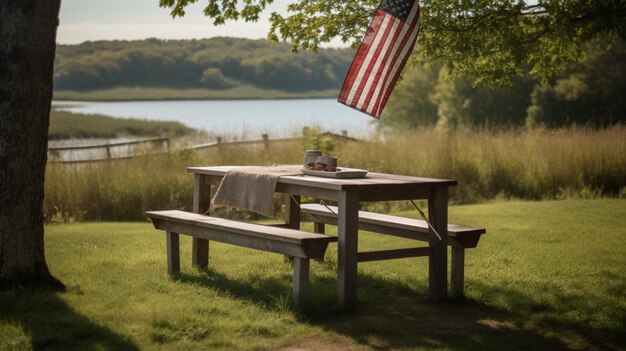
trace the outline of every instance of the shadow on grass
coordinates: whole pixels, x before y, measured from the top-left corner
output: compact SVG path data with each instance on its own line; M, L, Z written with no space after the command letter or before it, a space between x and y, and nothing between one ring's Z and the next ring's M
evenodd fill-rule
M614 306L616 301L611 301L605 294L591 294L570 293L555 289L550 289L538 296L503 286L495 286L474 281L471 283L489 299L496 299L513 310L517 311L517 319L520 325L525 321L532 319L535 328L540 329L543 334L564 335L577 339L594 348L605 350L622 350L626 344L626 335L623 328L626 316L625 309L599 310L598 306ZM613 320L614 327L598 326L598 319L606 325L608 320ZM623 296L624 291L617 292ZM478 306L478 301L473 303Z
M260 277L256 278L252 281L243 281L231 279L224 274L211 268L207 268L202 270L200 275L196 274L190 274L182 272L171 275L172 279L184 283L188 283L213 289L229 295L235 298L243 299L254 303L268 309L283 308L288 308L291 296L291 277L276 278Z
M60 297L59 293L44 290L36 291L22 291L11 290L7 291L0 291L0 321L4 324L14 325L15 329L24 331L17 332L8 340L0 341L0 348L20 350L26 349L47 350L140 350L137 346L126 338L76 312L64 301ZM68 294L81 292L68 292Z
M309 302L307 308L297 316L303 322L319 326L350 338L356 343L364 347L379 350L414 348L472 350L564 350L573 347L562 340L577 340L578 348L619 349L621 332L617 330L601 330L565 319L552 321L547 317L537 317L535 309L540 303L524 293L485 284L479 287L492 298L505 302L508 307L523 300L526 307L513 312L489 306L482 302L467 300L452 300L442 303L430 303L426 296L417 293L399 281L360 273L358 279L358 314L344 314L336 302L336 280L322 277L313 277L310 283ZM208 268L203 274L176 274L172 278L183 283L190 283L226 293L231 296L249 301L271 310L290 306L291 276L276 278L260 277L251 281L231 280L226 275ZM305 339L302 344L292 346L306 349L309 345ZM425 285L418 290L426 291Z

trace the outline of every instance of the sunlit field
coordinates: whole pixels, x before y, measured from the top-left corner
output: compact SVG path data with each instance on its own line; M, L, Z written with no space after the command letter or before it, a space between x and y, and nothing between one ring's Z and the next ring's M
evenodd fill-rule
M181 274L167 275L164 234L147 223L78 223L46 226L46 256L52 272L69 286L68 293L32 292L0 292L0 349L89 350L177 350L184 349L249 350L422 350L561 350L618 350L624 347L623 331L626 318L626 264L624 232L626 200L601 199L530 202L506 201L450 207L450 222L488 228L477 247L466 252L466 299L431 304L427 298L427 259L419 258L363 263L358 266L358 314L345 314L336 306L336 245L331 245L323 262L312 262L309 305L300 315L289 308L292 267L284 256L212 242L208 271L198 271L191 266L191 239L181 236ZM408 240L361 232L359 249L364 251L415 245ZM416 217L415 210L395 214Z
M457 179L460 184L452 190L451 204L478 203L494 199L546 200L550 199L615 197L623 199L626 195L626 127L617 125L608 129L573 128L554 130L536 129L528 132L518 130L459 132L454 135L441 134L432 129L426 129L388 135L375 135L366 140L345 142L308 131L302 139L286 142L270 142L267 150L262 144L250 145L229 145L197 151L185 150L175 151L169 155L146 156L128 160L76 165L49 164L47 168L44 209L48 221L101 220L144 220L144 210L169 209L189 209L191 205L193 176L185 172L187 166L301 164L304 149L317 148L339 157L339 166L365 169L374 172ZM402 204L396 204L388 209L403 209ZM280 212L280 203L276 202L276 213Z

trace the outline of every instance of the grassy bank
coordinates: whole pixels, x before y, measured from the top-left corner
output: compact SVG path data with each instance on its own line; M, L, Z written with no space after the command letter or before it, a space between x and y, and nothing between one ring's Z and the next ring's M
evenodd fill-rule
M69 292L60 294L41 292L0 292L0 349L84 350L139 350L211 349L222 350L380 350L435 349L476 350L558 350L562 349L615 350L624 348L623 330L626 326L625 264L623 230L626 199L534 202L498 202L478 205L450 207L450 220L457 223L485 226L488 231L477 247L466 254L466 300L434 304L427 301L427 259L419 258L359 264L358 315L344 315L335 307L336 246L331 246L323 263L312 262L310 305L303 315L294 314L288 307L292 268L281 256L217 243L213 244L209 271L197 271L190 266L190 239L182 237L182 274L173 276L167 274L163 235L146 223L92 223L46 226L46 251L48 263L55 275L69 285ZM405 240L361 232L360 250L380 249L412 245ZM413 211L399 214L416 217Z
M142 220L144 210L173 208L190 209L192 194L192 176L184 172L187 166L236 165L300 164L304 150L310 148L323 148L325 152L338 155L340 166L368 169L372 171L421 176L458 179L459 185L452 190L452 203L476 203L496 198L537 200L542 199L626 197L626 127L617 126L604 130L577 128L553 131L545 130L459 133L453 137L439 134L432 130L420 130L357 142L342 142L310 134L300 141L270 143L267 151L262 145L228 146L195 152L181 151L168 156L145 157L132 160L74 166L59 164L49 164L47 170L44 209L49 221L86 220ZM385 204L385 211L409 208L410 203ZM280 201L275 201L276 213L280 212Z
M121 101L144 100L199 100L212 99L216 100L227 99L279 99L302 98L336 98L338 91L334 90L330 90L299 92L294 92L270 89L263 89L248 85L243 85L232 88L220 90L200 89L149 88L147 87L120 87L108 89L88 91L54 91L54 100L74 100L97 101Z
M152 121L136 119L126 119L110 117L111 116L78 114L52 109L50 115L49 139L53 140L58 139L87 138L112 138L134 136L132 137L161 136L181 136L189 134L196 131L178 122L168 121Z

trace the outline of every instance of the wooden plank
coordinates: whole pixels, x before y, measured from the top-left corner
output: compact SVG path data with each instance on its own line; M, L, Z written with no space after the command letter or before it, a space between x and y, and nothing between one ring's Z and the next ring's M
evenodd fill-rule
M299 244L302 240L313 239L317 239L332 240L332 237L326 235L291 229L246 222L237 221L176 210L169 211L149 211L145 213L147 217L196 226L202 228L221 230L253 237L265 238L273 240Z
M318 258L323 256L323 252L314 252L311 254L305 252L303 246L300 244L275 241L266 238L262 239L228 231L229 230L210 229L199 227L192 224L187 224L172 222L165 220L160 220L158 229L175 232L201 238L207 240L211 240L253 249L283 254L296 257L309 258Z
M297 257L295 257L293 264L293 271L292 304L295 309L299 309L304 306L307 298L308 292L309 272L310 260Z
M320 199L336 201L338 194L336 190L322 189L313 187L309 187L295 184L277 183L275 191L281 193L286 193L295 194L301 196L305 196L313 198Z
M340 192L338 204L338 277L337 289L338 301L343 306L346 311L356 311L357 299L357 266L358 260L357 256L358 252L358 192Z
M424 233L428 233L428 227L425 221L416 219L376 213L364 211L359 211L359 222L384 225L384 226L402 229L409 231L419 231ZM332 212L322 205L309 203L301 205L303 212L313 214L317 216L325 216L336 217L337 207L333 206L329 206ZM460 235L479 234L483 234L486 232L485 228L477 228L454 224L448 224L448 237L456 237Z
M429 211L429 221L437 232L442 234L440 239L432 230L429 236L429 245L433 253L429 256L429 292L430 296L433 301L443 301L447 299L448 292L447 279L447 235L442 235L447 232L448 210L448 187L439 187L434 190L432 198L428 199Z
M410 248L387 250L376 251L366 252L358 252L358 261L362 262L404 258L417 257L430 256L431 251L430 247L421 247L417 248Z
M300 185L312 188L325 189L343 191L354 191L360 188L375 188L387 184L406 185L408 189L417 186L427 188L431 188L434 186L452 186L457 185L457 181L445 179L440 179L419 177L392 175L376 173L368 173L366 177L362 178L348 179L339 179L308 176L281 176L277 184L287 184ZM218 176L222 176L229 170L238 166L218 166L216 167L188 167L187 171L191 173Z
M208 214L210 208L211 188L207 181L206 176L197 173L194 178L193 207L193 212L196 213ZM192 240L192 265L200 268L204 268L208 267L209 247L209 242L203 239L194 237Z
M459 298L464 296L464 258L465 250L462 248L453 247L451 251L451 290L452 296Z
M313 233L302 232L289 229L276 228L255 224L232 221L178 211L146 212L148 217L153 218L154 225L158 229L185 234L207 240L211 240L267 251L286 254L291 256L307 258L322 258L326 250L328 243L335 241L336 237ZM189 220L189 218L169 217L161 212L173 212L180 217L180 212L199 218L205 222ZM206 226L206 221L213 220L220 225ZM298 238L293 237L293 232L302 234ZM281 232L288 232L289 236L285 239ZM268 233L277 232L275 236Z
M171 274L180 272L180 259L179 238L179 234L174 232L166 231L166 250L167 256L168 272Z
M428 237L429 229L425 221L415 219L375 213L363 211L359 211L359 229L377 233L422 241L428 241ZM475 248L477 245L482 234L486 233L485 228L475 228L452 224L448 224L448 246L464 248ZM337 208L333 206L329 206L331 210L321 205L315 204L304 204L301 206L304 213L309 215L315 223L319 223L333 225L337 224L336 218Z

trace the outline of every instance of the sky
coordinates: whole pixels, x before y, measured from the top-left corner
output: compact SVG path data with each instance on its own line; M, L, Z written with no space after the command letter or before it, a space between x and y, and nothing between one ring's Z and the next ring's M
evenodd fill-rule
M61 0L60 23L57 33L57 44L77 44L85 41L108 40L130 40L150 38L169 39L196 39L220 36L241 37L254 39L265 38L269 29L268 17L274 11L286 14L286 5L294 0L275 0L262 15L258 23L229 22L221 26L213 26L211 20L205 17L202 12L207 2L200 0L187 8L185 17L173 19L169 13L169 9L158 7L159 0ZM339 40L333 46L342 46Z

